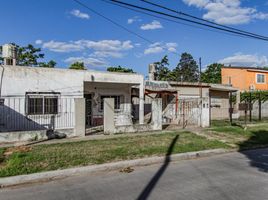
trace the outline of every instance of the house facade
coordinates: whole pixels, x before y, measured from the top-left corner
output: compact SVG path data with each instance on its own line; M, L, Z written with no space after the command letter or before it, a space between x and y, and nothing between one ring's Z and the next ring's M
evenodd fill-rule
M103 126L103 110L105 98L114 98L115 116L115 124L120 125L132 125L131 114L131 91L134 86L140 88L139 108L140 114L138 122L143 125L143 102L144 80L143 75L136 74L116 73L85 70L74 70L19 66L13 66L5 65L0 68L1 80L1 90L0 97L1 101L0 108L0 132L15 132L41 130L49 130L62 131L70 137L76 135L74 129L79 119L75 117L76 108L75 103L77 99L84 99L85 103L85 127ZM0 141L5 140L4 134L0 134Z
M261 69L249 67L222 67L221 72L222 80L222 84L227 84L240 89L242 91L264 90L268 90L268 70Z

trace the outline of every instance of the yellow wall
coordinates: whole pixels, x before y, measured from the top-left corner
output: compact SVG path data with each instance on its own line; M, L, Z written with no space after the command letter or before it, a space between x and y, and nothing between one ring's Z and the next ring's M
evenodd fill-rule
M240 68L242 69L234 68L222 68L221 72L222 80L222 84L229 84L230 80L233 87L236 87L243 91L247 91L250 89L250 85L254 85L256 90L268 90L268 70L267 72L261 71L256 71L253 69L246 69ZM257 83L256 76L256 74L264 74L266 79L265 83Z

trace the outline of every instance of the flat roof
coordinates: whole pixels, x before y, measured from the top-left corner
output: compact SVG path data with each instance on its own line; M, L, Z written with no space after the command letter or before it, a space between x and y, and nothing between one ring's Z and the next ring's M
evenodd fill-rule
M237 69L242 69L254 71L259 71L268 72L268 67L267 69L259 67L250 67L236 66L223 66L222 68Z

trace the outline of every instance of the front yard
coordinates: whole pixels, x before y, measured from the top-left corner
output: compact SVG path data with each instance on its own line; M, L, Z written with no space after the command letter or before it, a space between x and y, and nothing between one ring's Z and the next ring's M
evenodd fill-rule
M228 148L228 145L216 140L209 140L204 137L198 136L190 132L168 132L160 134L139 136L131 136L111 139L66 143L59 144L41 145L29 147L19 148L0 149L0 177L10 176L40 172L45 171L62 169L74 167L105 163L123 160L129 160L139 158L148 157L156 155L165 155L168 151L171 144L175 142L171 153L180 153L210 149L221 148ZM178 136L177 141L173 140Z

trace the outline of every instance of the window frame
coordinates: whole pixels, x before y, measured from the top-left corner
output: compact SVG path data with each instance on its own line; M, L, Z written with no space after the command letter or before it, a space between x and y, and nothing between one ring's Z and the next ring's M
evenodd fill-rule
M56 115L60 114L60 100L59 102L60 97L60 93L56 92L26 92L25 99L25 112L27 116L42 115ZM41 101L42 107L42 111L38 113L30 112L29 111L29 99L32 98L38 98L42 99L42 103ZM53 99L53 98L57 99L56 101L57 103L56 112L46 112L46 108L45 99L49 99L49 98Z
M256 73L256 83L259 84L266 84L266 74L260 73ZM258 82L258 76L260 75L264 77L264 82Z
M117 104L116 98L115 101L114 110L118 112L119 111L121 111L121 106L124 101L124 95L116 95L118 94L114 95L106 94L101 94L100 97L100 102L99 111L102 112L104 111L104 98L110 98L119 97L119 104L117 109L116 102Z

